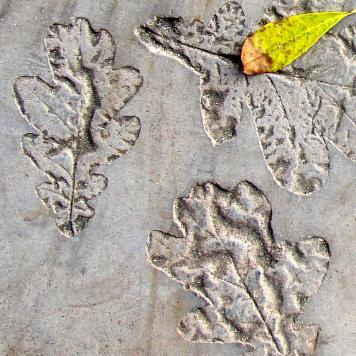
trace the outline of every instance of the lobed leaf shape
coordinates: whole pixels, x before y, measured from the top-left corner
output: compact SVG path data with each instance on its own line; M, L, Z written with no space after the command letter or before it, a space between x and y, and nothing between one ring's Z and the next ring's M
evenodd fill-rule
M78 18L67 26L56 24L51 27L45 42L48 54L48 59L53 78L53 84L46 83L39 77L19 77L14 86L14 96L22 114L37 132L24 135L22 145L24 152L33 162L42 171L49 177L49 181L41 184L36 188L40 198L55 214L58 228L66 237L72 237L81 231L94 214L94 210L90 205L90 200L100 195L107 185L107 178L95 172L102 164L110 162L124 154L136 143L140 130L140 122L137 117L121 116L120 111L136 93L142 84L142 78L136 69L129 67L114 69L115 45L111 36L105 29L95 32L86 19Z
M233 138L236 134L236 126L240 121L242 101L238 100L238 88L234 88L238 81L240 74L234 62L239 58L239 52L244 39L244 27L245 15L239 4L233 1L228 3L218 10L207 26L195 19L190 24L185 24L182 18L165 18L157 17L138 28L136 34L141 42L151 50L156 53L172 57L200 76L201 98L201 108L204 128L214 145L221 144Z
M271 207L264 194L249 182L241 182L230 190L225 190L215 184L209 183L195 186L188 197L177 199L174 205L174 220L182 236L174 236L163 232L155 231L151 233L147 247L148 258L153 267L162 271L204 300L205 305L190 312L180 323L178 327L179 334L188 341L210 343L237 343L250 347L251 354L260 355L309 355L315 350L319 328L314 325L303 325L300 321L301 313L308 299L316 294L327 272L329 261L329 251L326 242L321 238L313 237L294 243L275 241L270 223L271 219Z
M277 74L267 74L252 78L244 75L239 56L244 39L264 23L273 21L302 12L329 11L343 11L342 6L344 2L336 0L319 1L295 0L273 0L262 19L251 28L247 28L243 9L239 1L230 1L217 11L207 26L196 21L186 24L182 19L164 18L156 18L139 27L137 34L142 43L155 53L172 57L200 76L201 96L200 100L204 129L214 145L223 143L235 137L244 112L250 112L254 123L266 163L276 182L282 187L297 195L308 195L322 188L327 180L329 169L329 143L334 144L336 148L351 160L356 161L356 130L355 93L356 71L355 52L356 46L355 37L356 25L345 25L341 30L328 33L304 55Z

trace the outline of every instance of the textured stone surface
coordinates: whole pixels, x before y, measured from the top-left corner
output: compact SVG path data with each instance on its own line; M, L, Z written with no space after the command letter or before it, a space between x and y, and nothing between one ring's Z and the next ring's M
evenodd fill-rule
M331 255L329 268L318 292L308 299L302 315L303 325L319 325L320 331L316 347L316 355L353 355L356 348L355 263L356 237L356 166L350 153L354 146L346 149L347 140L332 143L333 116L325 112L320 116L315 134L323 133L329 162L320 172L323 179L310 196L292 186L281 184L268 167L249 105L235 106L242 113L236 116L237 130L232 130L231 138L214 147L203 128L200 100L201 78L175 60L152 53L137 40L134 30L156 17L181 17L186 24L195 19L209 26L209 20L227 1L155 0L126 1L108 0L54 1L0 0L0 126L1 130L0 171L0 262L0 316L0 354L138 355L238 355L247 349L239 345L190 343L181 339L175 327L189 311L202 304L200 300L148 264L145 249L149 233L156 229L176 235L178 231L172 222L172 205L177 197L188 196L192 186L204 182L215 182L227 189L246 179L262 191L270 203L273 213L271 223L277 245L286 240L294 244L310 236L321 236L328 243ZM88 19L94 31L105 29L111 34L117 49L113 69L129 66L138 69L144 81L139 91L121 111L120 115L137 116L141 123L140 135L132 149L110 165L102 164L97 173L107 177L108 186L99 197L91 200L90 205L95 212L84 230L71 240L64 238L57 229L54 214L41 203L34 188L47 179L22 152L21 138L32 130L20 113L13 97L13 86L18 76L38 76L51 85L55 86L47 61L44 39L53 24L69 25L77 17ZM270 1L244 0L242 6L245 15L244 30L247 34L264 15ZM337 9L345 3L345 8L356 8L355 1L329 1L300 1L298 6L305 4L314 8ZM302 58L293 73L303 74L308 63L320 64L327 50L321 49L305 63ZM328 80L338 80L353 86L354 69L347 72L341 70L329 74ZM340 46L329 48L338 67ZM344 111L353 112L354 104L345 100ZM311 71L304 74L317 80L317 74ZM337 28L347 30L345 24L353 22L351 18ZM226 121L230 126L233 115L228 112ZM350 137L345 126L341 139ZM226 66L230 72L239 68ZM287 7L294 1L284 1Z
M297 355L310 354L315 351L319 328L314 325L301 325L300 316L307 300L317 292L325 276L329 263L330 252L327 244L323 239L314 237L292 244L286 242L276 243L270 223L272 214L270 205L263 193L248 182L241 182L229 191L210 183L195 186L189 196L175 201L173 214L175 222L179 229L180 235L174 236L154 230L150 236L147 248L150 263L157 269L162 271L204 300L205 305L192 311L179 322L178 331L187 341L210 343L234 343L249 347L248 354L285 355L293 354Z
M126 153L136 143L140 130L140 120L136 117L120 116L119 113L142 85L142 78L137 70L131 67L126 67L116 70L112 68L115 56L115 46L111 35L105 30L94 32L87 20L78 18L67 26L59 25L51 26L45 41L49 63L56 86L51 86L38 77L21 77L16 80L14 87L14 96L22 114L39 134L25 134L22 139L23 152L49 177L50 181L41 184L36 187L39 197L56 215L57 227L66 237L73 237L83 229L95 212L89 205L90 200L100 195L107 185L107 178L95 171L104 163L111 162Z
M354 84L356 72L354 60L355 47L354 36L356 25L347 26L335 34L329 34L320 40L313 49L299 60L281 73L251 77L244 75L239 57L242 43L251 29L245 26L245 13L239 1L231 0L216 11L207 27L201 22L194 19L188 25L181 19L156 17L138 29L137 34L141 41L152 51L175 58L200 76L201 86L201 107L204 127L213 144L221 144L235 137L241 118L243 105L247 106L255 123L257 132L267 165L278 183L295 194L306 195L318 190L325 184L329 169L329 154L326 140L329 140L349 158L355 161L356 127ZM262 21L277 20L283 15L292 14L303 11L318 11L318 6L296 0L285 3L280 0L274 0L267 8ZM342 6L334 2L334 10L342 10ZM261 21L257 21L253 29L257 28ZM322 56L323 61L314 61Z

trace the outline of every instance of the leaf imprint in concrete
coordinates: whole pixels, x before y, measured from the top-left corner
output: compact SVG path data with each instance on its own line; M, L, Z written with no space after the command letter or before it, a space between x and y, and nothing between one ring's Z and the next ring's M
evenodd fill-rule
M356 161L356 103L355 86L356 80L355 43L356 24L342 24L339 30L332 31L326 35L307 53L280 72L250 77L244 75L240 58L241 48L246 38L259 28L264 22L275 21L299 13L319 11L342 11L344 2L339 0L316 1L294 0L290 1L274 0L267 10L263 19L252 26L247 27L244 10L239 1L231 1L218 10L207 25L195 19L190 23L185 23L182 18L154 18L138 28L136 33L142 43L155 53L172 57L200 76L201 97L200 101L204 128L214 145L223 143L231 139L236 135L243 113L253 119L267 166L278 184L293 193L300 195L307 195L321 189L327 180L330 166L329 153L330 145L334 145L339 151L351 160Z
M135 94L142 84L142 78L136 69L129 67L113 69L115 46L112 36L105 30L94 32L87 20L78 18L72 24L65 26L56 24L50 27L49 34L46 38L47 55L53 78L53 84L47 83L38 77L19 77L14 86L14 93L16 101L22 114L37 132L24 135L22 141L23 152L48 176L49 180L37 186L36 190L40 198L55 214L58 229L67 237L72 237L81 231L94 214L94 210L90 205L90 200L103 192L107 185L107 178L95 172L100 165L111 162L125 153L136 143L140 130L140 120L133 116L121 116L120 111Z
M148 258L153 267L162 271L204 300L205 305L190 312L178 325L178 333L187 341L207 343L237 343L248 347L252 355L309 355L315 350L319 329L316 325L304 325L300 320L303 308L309 298L316 294L326 274L329 263L329 250L327 244L322 238L313 237L294 243L275 241L270 223L271 219L271 206L261 191L248 182L242 182L229 191L211 183L195 186L188 197L177 199L174 205L174 220L181 234L177 237L157 230L151 233L147 248Z

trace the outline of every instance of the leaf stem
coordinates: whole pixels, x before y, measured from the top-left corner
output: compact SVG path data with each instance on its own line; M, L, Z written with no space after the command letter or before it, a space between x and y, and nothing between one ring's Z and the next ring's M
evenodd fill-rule
M73 162L73 168L72 183L72 187L70 200L69 221L69 225L71 237L74 237L77 231L75 224L74 217L75 200L76 180L76 174L78 158L78 154L79 153L75 152ZM77 141L75 145L77 149Z

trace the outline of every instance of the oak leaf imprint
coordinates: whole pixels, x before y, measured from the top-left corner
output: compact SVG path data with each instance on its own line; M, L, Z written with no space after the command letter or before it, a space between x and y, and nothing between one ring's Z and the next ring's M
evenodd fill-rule
M107 185L107 178L95 172L101 164L110 162L126 153L136 143L140 130L140 120L133 116L121 116L119 112L136 93L142 84L142 78L136 69L129 67L114 69L115 45L111 35L106 30L94 31L86 19L78 18L67 26L56 24L50 27L49 34L45 39L49 64L53 79L53 84L47 83L38 77L19 77L14 86L14 93L16 101L22 114L38 133L30 133L23 136L22 143L23 150L33 163L49 177L49 181L39 185L36 189L41 200L54 211L58 228L66 237L72 237L81 231L94 214L94 210L89 204L91 199L100 195Z
M155 231L151 233L147 248L148 258L153 267L162 271L204 300L205 305L190 312L181 322L178 327L179 334L188 341L208 343L237 343L249 346L253 355L310 355L315 348L318 334L318 327L314 325L303 325L299 320L304 306L309 298L316 294L326 274L329 263L329 251L326 242L322 238L314 237L295 243L275 241L270 223L271 217L271 207L264 194L248 182L241 182L229 192L212 183L195 186L188 197L177 199L174 205L174 221L181 232L181 236L173 236L163 232Z
M329 157L328 142L334 144L336 148L350 159L356 161L356 105L355 84L356 80L355 43L356 24L344 26L338 31L327 34L306 54L278 74L269 74L252 77L244 76L240 60L240 51L245 38L260 26L263 22L275 20L298 13L327 10L342 11L343 1L274 0L267 10L263 19L252 28L246 28L244 10L238 1L230 1L217 11L207 26L196 20L187 25L181 18L156 18L139 27L136 32L141 42L154 52L174 58L200 76L202 118L204 127L213 144L221 144L233 138L236 134L244 106L248 108L254 121L266 163L277 183L297 195L308 195L322 188L327 179L329 170Z

